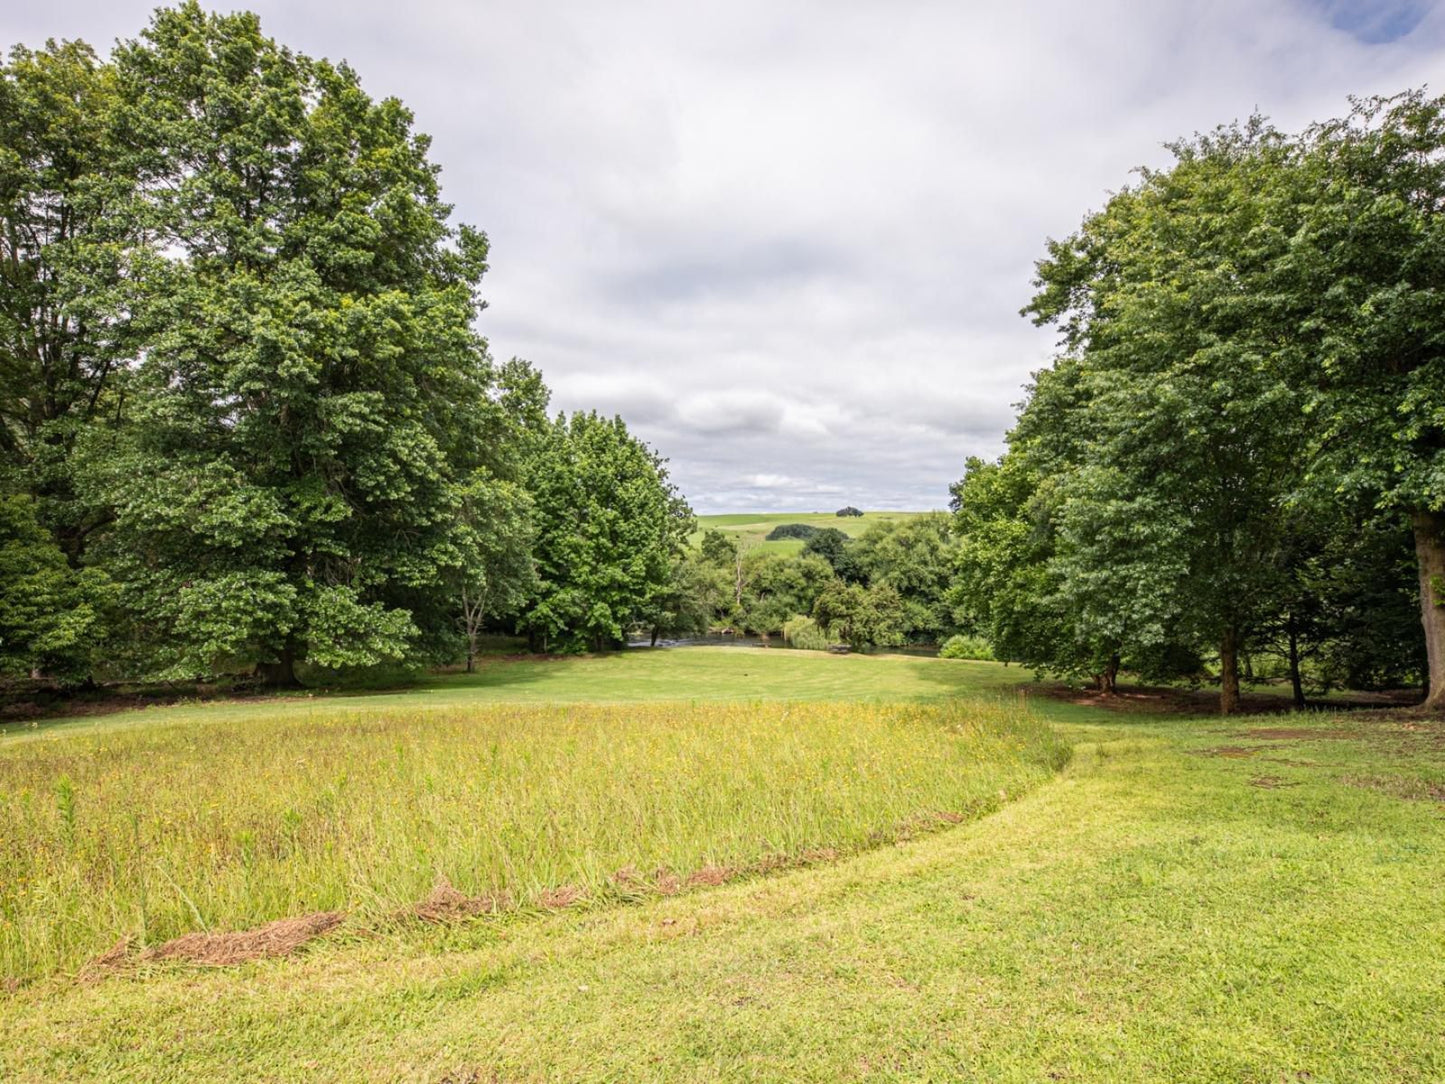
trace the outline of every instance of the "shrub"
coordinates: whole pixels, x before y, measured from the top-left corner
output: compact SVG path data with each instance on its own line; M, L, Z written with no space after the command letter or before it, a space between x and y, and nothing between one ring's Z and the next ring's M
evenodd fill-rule
M840 517L861 517L865 514L854 506L846 506L835 513Z
M950 659L961 659L981 661L995 661L995 656L987 640L978 636L953 635L943 644L939 652L939 657Z
M777 526L765 537L765 541L776 541L788 539L800 539L805 541L814 537L818 532L818 528L806 524L792 523Z
M784 623L782 630L785 641L790 646L799 649L821 651L826 650L831 642L821 626L809 616L797 615Z

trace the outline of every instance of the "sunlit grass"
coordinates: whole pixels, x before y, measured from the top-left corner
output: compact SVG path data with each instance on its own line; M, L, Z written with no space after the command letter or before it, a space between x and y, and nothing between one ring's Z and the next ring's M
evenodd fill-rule
M518 908L535 907L548 891L569 885L595 902L616 894L619 868L684 877L705 866L744 869L796 859L818 849L854 850L924 823L980 815L1053 773L1067 754L1017 696L936 704L752 703L414 707L393 699L376 704L277 703L242 720L226 714L170 709L145 726L67 729L0 739L0 976L29 978L76 966L124 936L150 944L194 930L237 929L314 910L345 910L361 921L382 921L421 899L443 878L464 892L506 894Z

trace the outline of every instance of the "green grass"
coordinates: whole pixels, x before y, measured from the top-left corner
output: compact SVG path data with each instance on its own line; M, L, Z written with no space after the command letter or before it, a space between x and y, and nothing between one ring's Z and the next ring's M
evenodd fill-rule
M277 712L324 701L328 711L372 713L380 710L430 708L471 708L481 704L626 703L664 701L810 700L882 703L903 700L941 700L972 692L1013 689L1029 672L993 664L899 655L827 655L783 648L737 647L638 650L600 655L529 660L482 658L475 674L446 673L397 691L325 696L305 693L147 708L117 714L0 724L0 750L7 742L49 734L151 726L158 722L250 722L272 718Z
M1445 815L1445 721L1404 714L1344 714L1235 719L1115 715L1041 699L1034 702L1075 750L1064 772L983 818L828 863L633 905L568 911L538 920L480 920L446 928L407 923L339 932L295 957L220 970L161 964L89 984L47 979L0 998L0 1079L441 1080L1093 1081L1436 1081L1445 1078ZM922 660L980 675L985 665ZM750 655L719 655L741 669ZM864 659L882 674L892 660Z
M795 538L766 542L766 537L776 526L798 523L821 528L834 527L855 538L875 523L903 520L928 513L918 512L865 512L863 517L838 517L835 512L751 513L697 516L697 528L690 541L696 545L706 530L717 529L736 541L768 552L795 553L801 551L804 542Z
M372 925L417 902L442 880L470 895L493 894L528 908L559 889L580 890L595 901L634 893L613 876L628 866L650 880L688 875L706 866L738 869L795 862L816 850L854 850L939 816L977 816L1043 779L1062 763L1063 749L1017 697L976 698L929 705L737 701L613 705L497 704L480 701L498 672L535 673L576 681L577 667L514 661L493 664L476 680L443 682L441 703L426 693L335 702L301 700L150 712L148 723L75 725L0 740L0 976L30 978L76 967L123 937L148 945L196 931L245 928L305 912L343 910ZM773 662L776 653L760 651L731 670L741 678L750 667L855 674L859 664ZM596 686L608 672L634 671L634 685L660 664L649 657L601 660L579 671ZM919 671L881 659L869 669L894 678ZM681 655L671 663L673 696L692 663Z

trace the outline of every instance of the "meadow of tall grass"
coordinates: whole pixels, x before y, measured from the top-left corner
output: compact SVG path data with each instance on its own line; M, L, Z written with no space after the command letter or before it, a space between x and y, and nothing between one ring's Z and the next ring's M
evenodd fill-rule
M405 707L394 703L375 711L279 702L273 715L241 721L180 709L149 725L0 736L0 978L28 979L77 967L124 936L143 946L198 930L240 929L306 911L343 910L355 921L386 923L446 881L465 894L489 893L516 911L569 900L604 901L648 885L673 886L698 870L756 869L830 850L853 851L923 825L979 815L1055 772L1068 750L1018 697L978 697L933 704L745 703Z

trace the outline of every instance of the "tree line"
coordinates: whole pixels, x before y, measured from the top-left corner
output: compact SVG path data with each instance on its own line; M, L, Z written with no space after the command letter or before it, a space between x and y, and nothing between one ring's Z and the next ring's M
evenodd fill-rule
M883 646L976 635L1000 658L1112 688L1124 669L1151 679L1219 680L1224 711L1238 707L1241 683L1278 663L1301 705L1308 685L1423 686L1433 707L1445 702L1445 101L1419 92L1355 103L1348 115L1287 135L1258 118L1173 144L1170 166L1144 171L1041 259L1027 316L1059 333L1054 361L1035 375L1001 459L968 459L951 512L871 527L855 540L836 529L813 530L796 556L746 548L714 531L688 546L695 519L660 458L615 417L552 415L545 382L525 361L494 362L474 328L489 251L484 233L453 222L426 139L398 100L370 98L349 66L303 56L266 37L253 14L215 15L190 2L158 11L144 32L102 57L81 41L15 48L0 68L0 674L65 683L251 675L290 685L302 665L320 669L474 660L487 631L521 632L537 651L604 650L641 628L656 636L723 626L811 645Z
M1169 167L1144 171L1067 238L1049 243L1026 315L1060 332L1056 359L1035 375L1001 460L971 460L953 495L960 550L955 592L966 616L1003 656L1054 672L1091 675L1107 691L1121 668L1172 679L1217 666L1224 712L1238 708L1242 668L1262 651L1284 658L1297 702L1304 704L1304 670L1323 671L1356 688L1421 683L1432 707L1445 706L1445 151L1445 100L1413 92L1355 103L1348 115L1288 136L1258 118L1174 144Z
M505 623L548 651L612 645L666 593L693 517L660 459L617 419L586 413L549 417L547 387L526 362L494 363L473 327L489 250L484 233L452 222L425 137L396 99L372 100L350 67L300 55L264 36L255 15L211 15L194 2L158 11L144 32L103 58L80 41L14 48L0 71L0 671L65 683L252 673L290 685L301 662L324 669L472 657L482 630Z
M959 628L948 591L953 575L956 543L948 516L938 513L878 522L853 539L838 528L817 528L802 524L782 524L769 537L806 539L797 554L751 546L714 529L705 532L688 562L695 620L689 632L718 626L760 636L779 636L800 646L822 647L837 643L856 648L890 647L910 643L936 643Z

